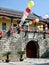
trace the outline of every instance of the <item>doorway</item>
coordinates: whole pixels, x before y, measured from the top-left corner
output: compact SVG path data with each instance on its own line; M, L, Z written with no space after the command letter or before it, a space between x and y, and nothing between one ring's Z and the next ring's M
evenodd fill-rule
M26 54L27 58L38 58L39 56L39 46L37 41L29 41L26 46Z

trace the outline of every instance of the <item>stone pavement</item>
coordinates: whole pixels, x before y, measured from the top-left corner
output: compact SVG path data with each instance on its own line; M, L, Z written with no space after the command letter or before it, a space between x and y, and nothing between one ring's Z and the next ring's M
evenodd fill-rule
M13 62L5 63L1 62L0 65L49 65L49 59L32 59L28 58L23 61L21 62Z

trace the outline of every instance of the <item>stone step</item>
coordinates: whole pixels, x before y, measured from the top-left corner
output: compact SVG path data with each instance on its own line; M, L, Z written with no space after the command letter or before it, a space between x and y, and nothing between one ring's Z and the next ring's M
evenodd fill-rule
M32 63L47 63L48 62L49 64L49 59L42 59L38 58L40 59L32 58L34 59L30 58L25 59L23 62Z

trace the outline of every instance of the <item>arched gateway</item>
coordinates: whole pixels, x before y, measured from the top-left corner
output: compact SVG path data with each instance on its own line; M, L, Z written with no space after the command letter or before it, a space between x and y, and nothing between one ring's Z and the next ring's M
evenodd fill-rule
M27 58L38 58L39 56L39 47L38 42L33 40L34 41L29 41L26 46L26 54Z

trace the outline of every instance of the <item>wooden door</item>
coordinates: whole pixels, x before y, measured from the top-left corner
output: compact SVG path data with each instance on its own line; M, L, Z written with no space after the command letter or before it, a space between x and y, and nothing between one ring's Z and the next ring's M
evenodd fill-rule
M35 44L35 42L31 41L26 45L26 56L29 58L36 58L37 56L37 48Z

